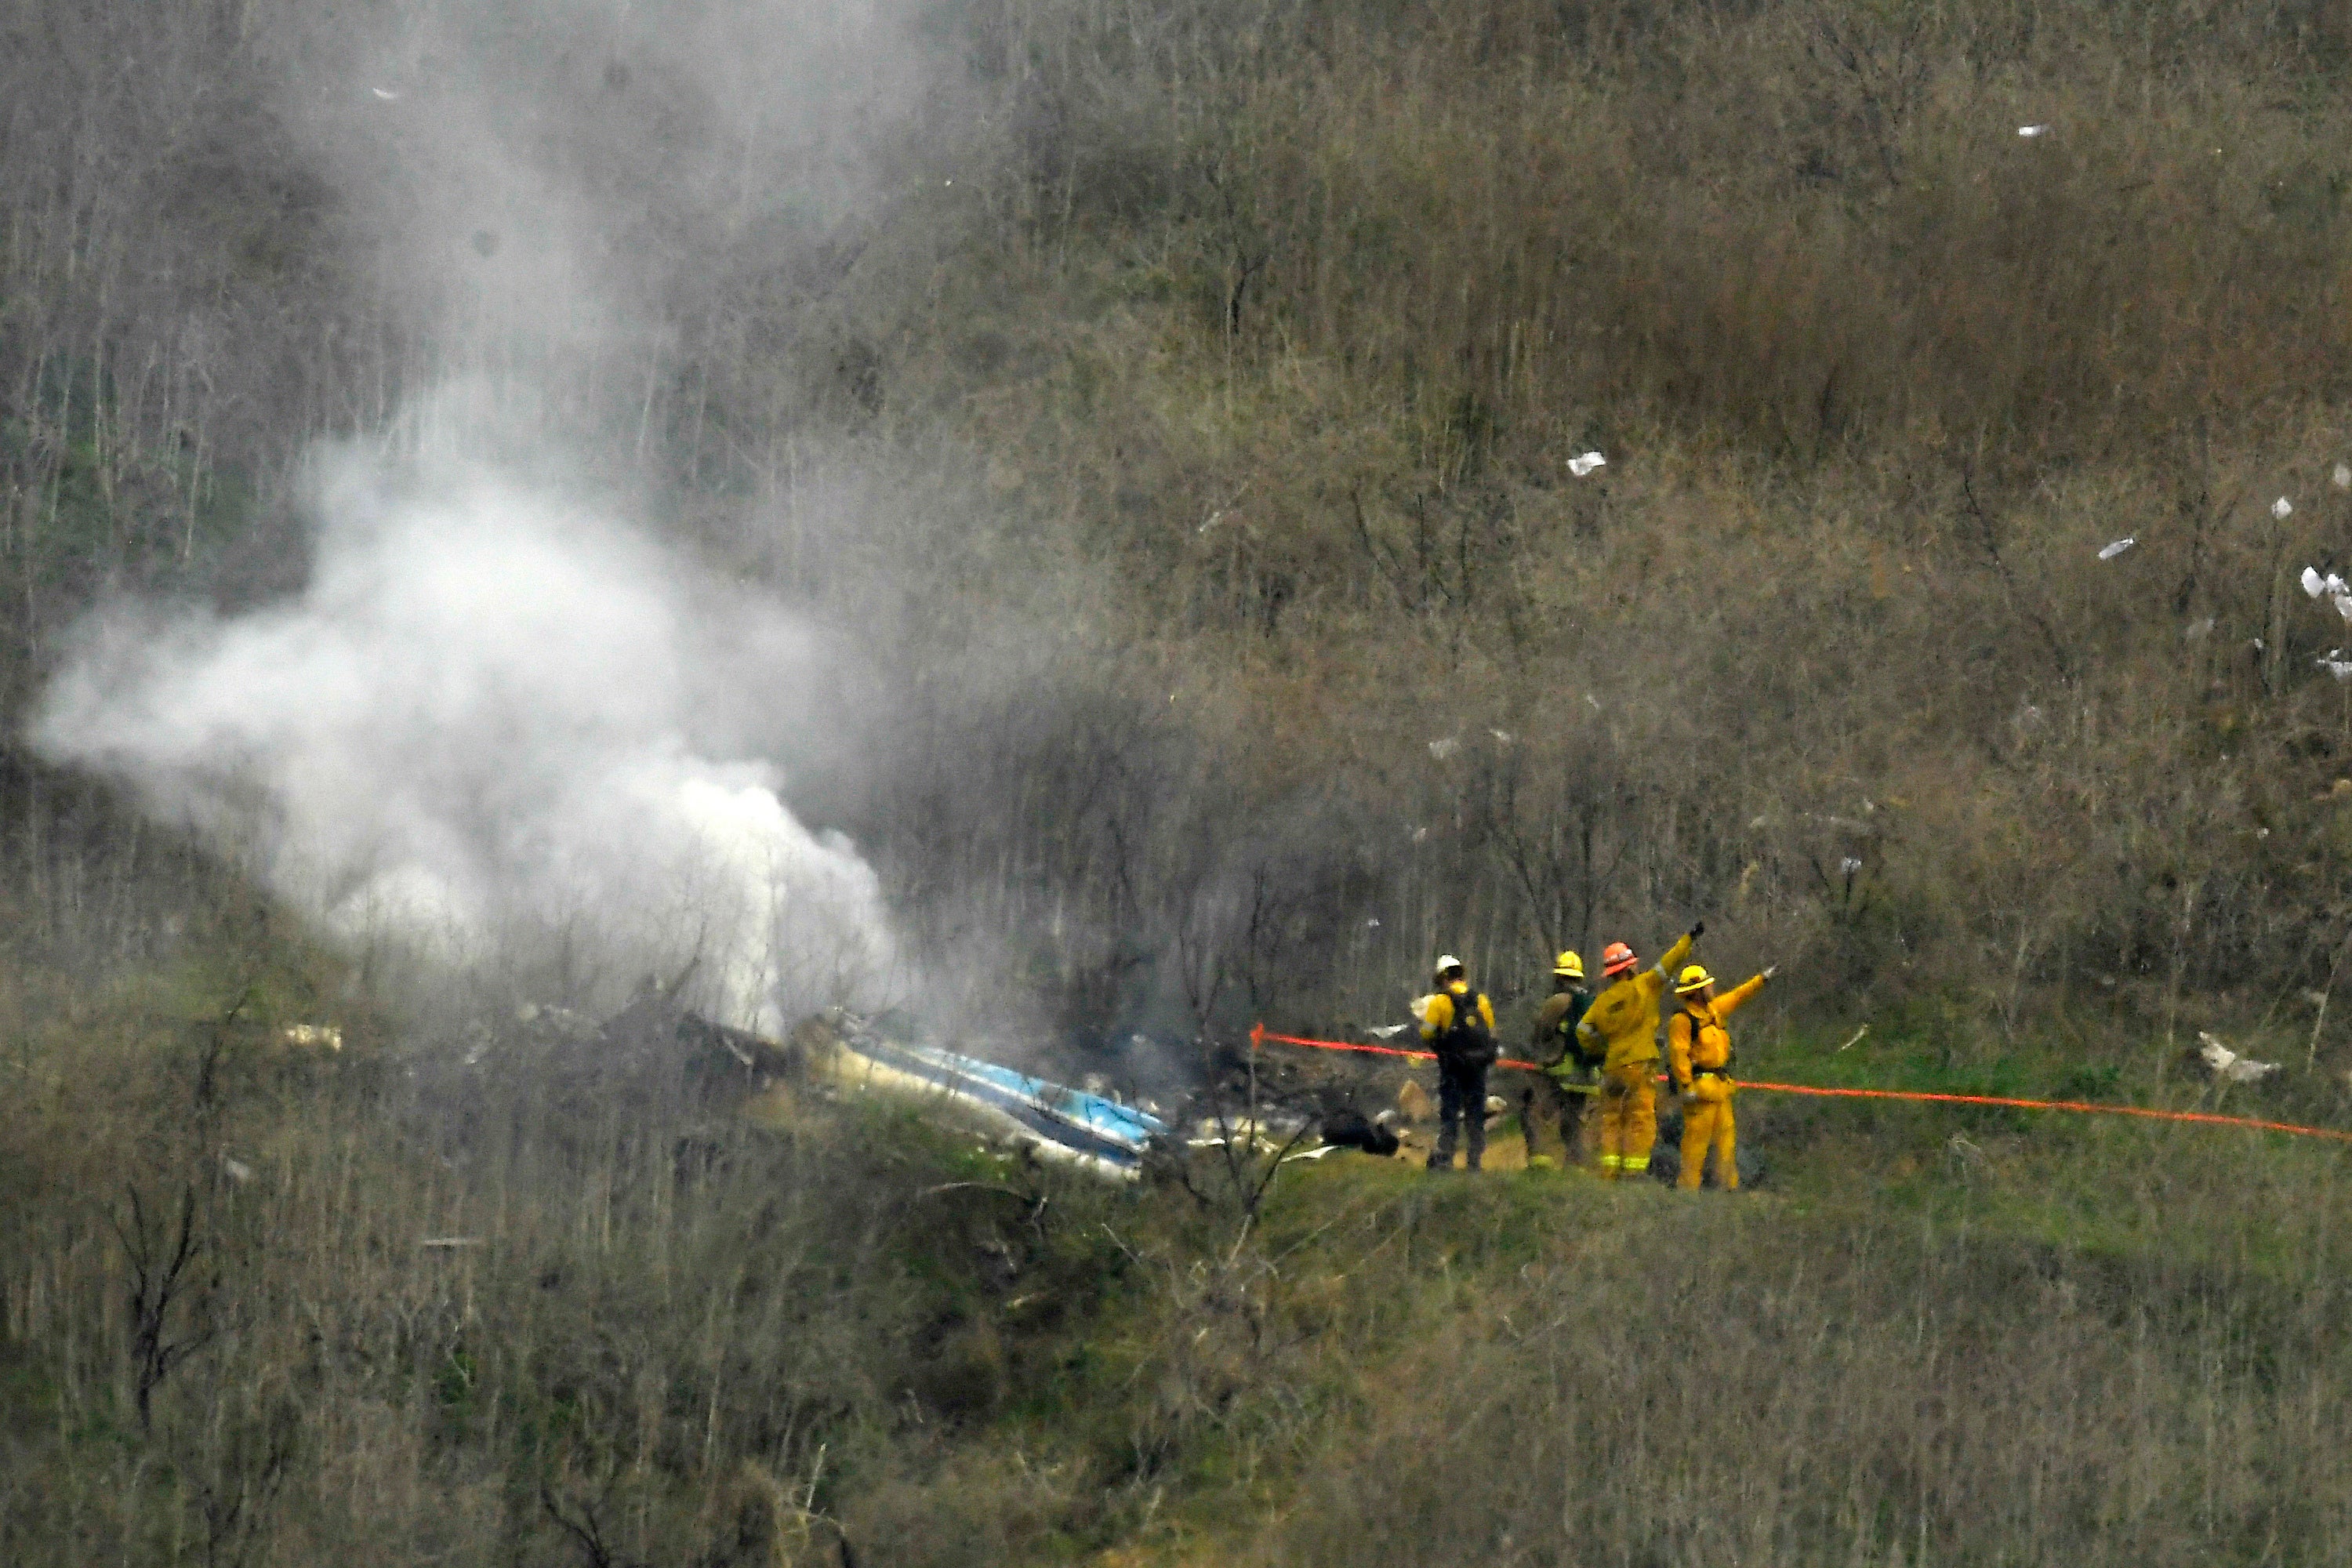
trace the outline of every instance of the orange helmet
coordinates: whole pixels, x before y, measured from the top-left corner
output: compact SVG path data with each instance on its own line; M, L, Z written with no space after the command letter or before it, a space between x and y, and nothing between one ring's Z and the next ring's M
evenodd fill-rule
M1632 947L1622 942L1609 943L1603 953L1603 976L1613 977L1630 973L1636 968L1638 962Z

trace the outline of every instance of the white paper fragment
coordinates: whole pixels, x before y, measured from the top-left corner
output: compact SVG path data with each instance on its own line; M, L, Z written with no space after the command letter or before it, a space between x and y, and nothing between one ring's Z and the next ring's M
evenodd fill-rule
M1588 692L1584 696L1584 701L1596 711L1600 711L1601 707L1593 694Z
M1498 744L1507 746L1513 744L1515 737L1512 732L1498 729L1490 729L1489 732Z
M2039 137L2047 133L2052 127L2046 124L2031 124L2019 127L2017 134L2021 137L2030 139Z
M2352 623L2352 593L2339 592L2333 596L2332 601L2340 616Z
M374 97L383 101L396 101L400 96L397 91L378 87L372 89Z
M2340 650L2331 650L2330 654L2315 660L2316 666L2325 669L2339 683L2352 679L2352 660L2347 660L2340 656Z
M2332 481L2338 489L2352 489L2352 463L2339 461L2333 467Z
M1404 1024L1397 1024L1389 1026L1369 1028L1366 1032L1377 1039L1386 1040L1392 1038L1411 1026Z
M2294 509L2289 500L2282 495L2273 504L2270 510L2274 518L2282 521L2291 515Z
M1586 477L1597 469L1606 465L1606 458L1599 451L1589 451L1570 459L1567 466L1572 476L1580 479Z
M2185 640L2200 640L2210 635L2214 628L2216 622L2214 617L2208 616L2191 624L2184 628L2183 636Z
M2316 600L2326 590L2326 583L2315 568L2307 565L2303 570L2299 581L2307 596Z
M1849 877L1863 869L1864 863L1859 858L1849 856L1842 858L1840 864L1841 871Z
M1434 760L1444 761L1452 756L1459 747L1459 740L1450 737L1434 740L1428 743L1428 751Z
M2240 1055L2210 1033L2200 1031L2199 1057L2215 1077L2232 1083L2256 1082L2281 1070L2280 1064L2256 1061Z
M2102 561L2111 560L2133 547L2137 543L2136 537L2126 537L2108 543L2098 552L2098 559Z
M1368 929L1379 929L1382 922L1377 918L1371 918L1367 921L1366 924Z

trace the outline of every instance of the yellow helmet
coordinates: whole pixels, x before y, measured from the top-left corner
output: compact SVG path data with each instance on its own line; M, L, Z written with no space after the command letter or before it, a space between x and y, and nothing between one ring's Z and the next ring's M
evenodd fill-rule
M1691 964L1683 969L1679 975L1675 988L1677 994L1692 994L1712 984L1713 977L1700 964Z
M1586 977L1580 955L1573 951L1563 951L1557 957L1553 973L1557 976L1580 980Z

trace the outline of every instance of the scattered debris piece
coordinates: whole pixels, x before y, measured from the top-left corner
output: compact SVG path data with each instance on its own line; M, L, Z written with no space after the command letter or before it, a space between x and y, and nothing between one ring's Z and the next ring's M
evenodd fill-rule
M1869 1033L1869 1026L1864 1024L1845 1042L1837 1048L1835 1054L1843 1052L1863 1039Z
M254 1179L254 1173L251 1167L232 1156L224 1153L222 1163L224 1173L233 1182L241 1185L248 1184Z
M2183 631L2184 640L2200 640L2210 635L2215 629L2216 618L2209 616L2189 625Z
M1458 750L1460 742L1457 738L1444 737L1428 742L1428 750L1433 758L1442 762L1451 757Z
M2210 1032L2200 1031L2197 1057L2216 1079L2228 1083L2255 1083L2281 1071L2281 1064L2256 1061L2240 1055Z
M484 1238L467 1237L425 1237L418 1242L419 1248L445 1250L475 1247L486 1245Z
M2136 535L2115 541L2103 547L2098 552L2098 559L2104 562L2113 559L2135 546L2137 542Z
M329 1051L339 1051L343 1047L342 1033L339 1026L321 1024L299 1024L284 1026L278 1033L279 1044L298 1047L322 1048Z
M1515 736L1509 731L1498 729L1490 729L1489 733L1499 744L1507 747L1514 743Z
M1356 1110L1345 1110L1325 1116L1318 1131L1327 1148L1350 1148L1382 1157L1394 1156L1400 1146L1399 1135L1381 1120L1368 1120ZM1392 1113L1383 1112L1383 1118Z
M2031 139L2038 138L2048 133L2052 128L2049 124L2043 123L2019 126L2017 133L2021 138Z
M2287 497L2281 495L2273 504L2270 510L2274 518L2283 521L2292 514L2294 509Z
M1599 451L1587 451L1580 456L1570 458L1566 466L1574 477L1582 479L1606 465L1606 458Z
M399 100L400 94L394 90L378 87L372 89L373 96L381 100L388 102Z
M1164 1121L1142 1110L943 1048L887 1039L865 1020L843 1009L833 1009L796 1027L791 1046L804 1052L816 1072L841 1089L928 1100L951 1108L1041 1157L1120 1180L1139 1175L1145 1149L1171 1131Z
M1384 1041L1392 1039L1412 1026L1405 1024L1395 1024L1370 1028L1366 1032L1374 1038Z
M2352 463L2338 461L2334 467L2331 478L2335 487L2340 489L2352 489Z
M2352 679L2352 661L2345 658L2340 648L2330 649L2328 654L2315 660L2316 666L2326 670L2339 683Z
M1841 858L1840 868L1844 875L1851 876L1860 871L1864 867L1864 862L1859 858L1848 856Z

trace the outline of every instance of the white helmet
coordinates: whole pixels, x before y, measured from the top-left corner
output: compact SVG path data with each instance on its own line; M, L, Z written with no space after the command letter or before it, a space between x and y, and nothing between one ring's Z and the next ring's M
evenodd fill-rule
M1436 977L1442 980L1449 972L1465 969L1462 961L1454 954L1441 955L1437 961L1434 971Z

